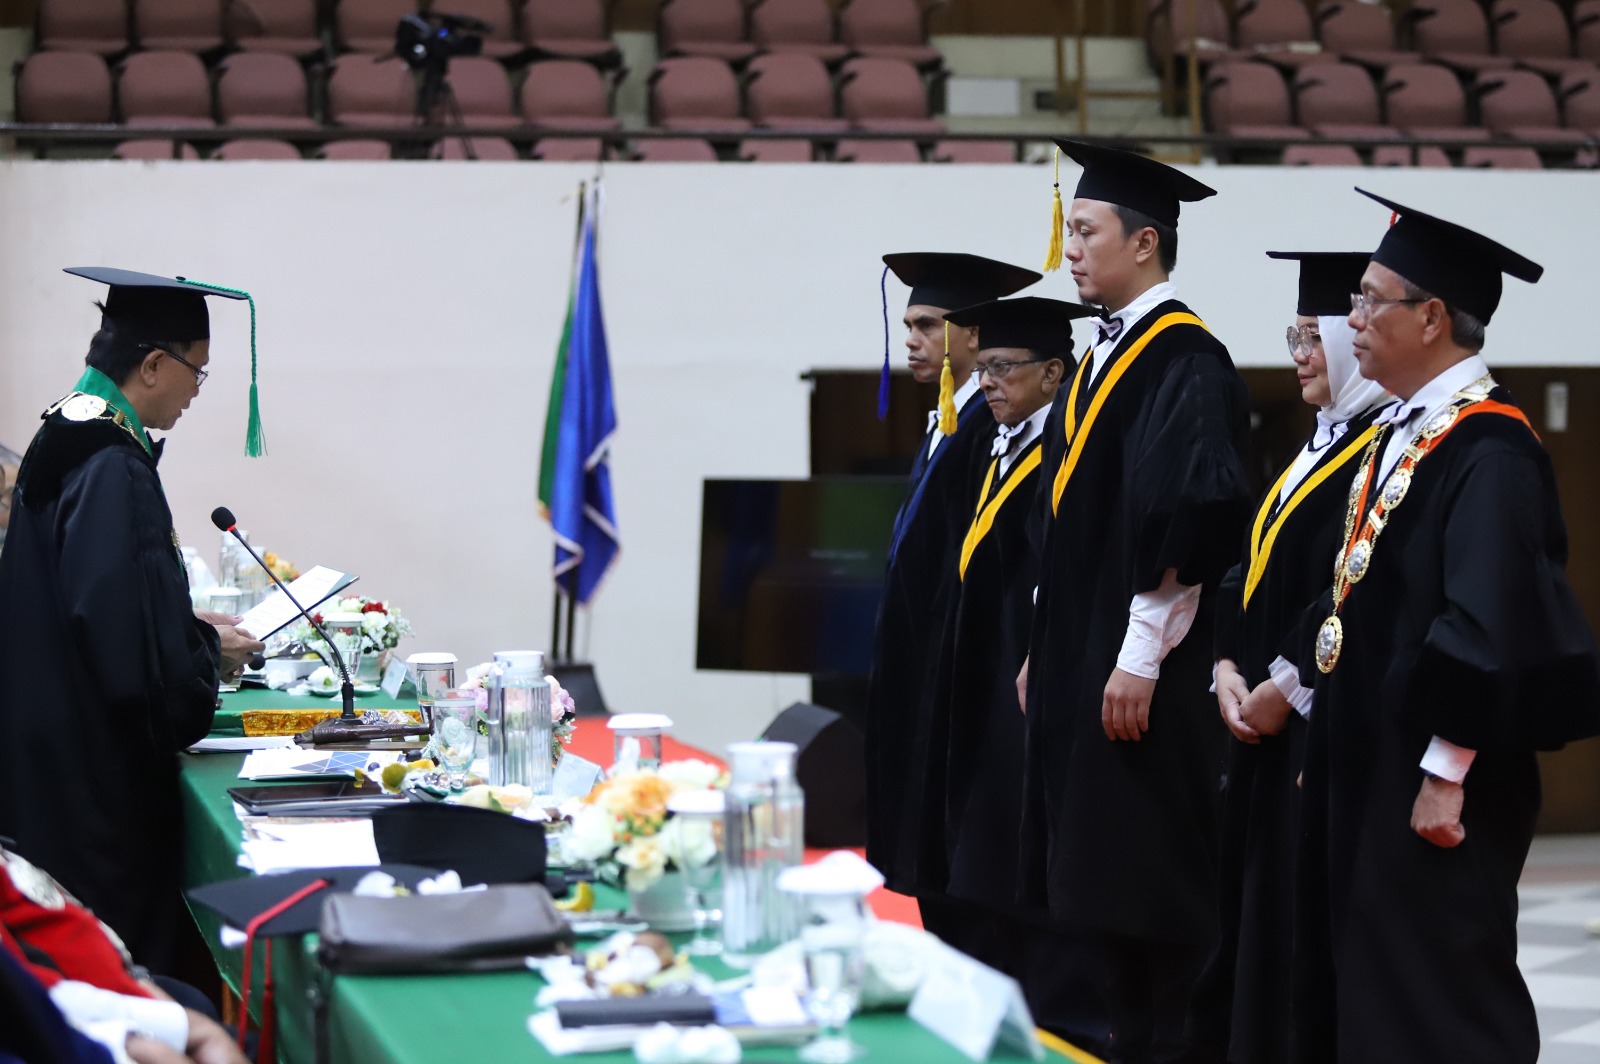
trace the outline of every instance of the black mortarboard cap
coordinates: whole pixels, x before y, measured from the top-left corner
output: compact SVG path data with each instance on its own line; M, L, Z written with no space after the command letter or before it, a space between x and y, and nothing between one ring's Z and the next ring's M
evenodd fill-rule
M381 810L372 815L373 836L380 859L458 871L463 884L544 882L547 868L547 842L544 824L489 810L447 803L412 803Z
M1535 284L1543 275L1543 267L1491 239L1466 228L1358 188L1358 192L1390 208L1397 216L1371 258L1407 280L1443 300L1448 306L1463 311L1487 325L1502 295L1502 273Z
M245 299L246 295L174 278L112 268L68 267L65 272L111 286L104 304L104 318L133 333L137 338L152 341L191 342L210 338L209 319L205 298L212 295L233 299Z
M1181 171L1137 153L1069 140L1055 140L1056 145L1084 168L1073 198L1096 200L1133 209L1171 227L1178 226L1180 202L1196 202L1217 194L1215 190Z
M1036 271L975 255L960 253L901 253L884 255L883 262L900 280L911 288L908 305L926 305L944 309L964 307L1010 295L1039 281L1043 275Z
M376 866L334 868L296 871L226 880L191 889L186 893L192 901L219 914L229 926L242 930L255 918L319 879L328 880L331 886L311 894L263 924L257 934L269 936L296 935L318 931L323 903L333 894L350 892L365 875L374 872L386 873L408 889L414 890L418 882L438 875L440 870L406 864L389 863Z
M1045 356L1070 355L1073 349L1071 321L1096 314L1095 309L1075 303L1040 297L1021 298L990 301L946 313L946 318L953 324L965 327L977 327L979 349L1004 348L1026 349Z
M1299 262L1297 314L1305 316L1347 315L1351 308L1351 295L1360 291L1361 278L1373 255L1366 252L1282 252L1268 251L1267 255L1272 258Z

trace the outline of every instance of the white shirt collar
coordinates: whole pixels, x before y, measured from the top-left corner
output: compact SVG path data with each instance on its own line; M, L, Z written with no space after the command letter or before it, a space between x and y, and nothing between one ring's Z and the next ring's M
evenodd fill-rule
M1429 415L1445 406L1457 392L1489 373L1489 366L1480 354L1474 354L1445 370L1417 391L1410 400L1398 403L1379 417L1380 423L1404 424L1419 416Z
M1176 298L1176 287L1170 280L1152 286L1121 309L1110 314L1108 318L1120 319L1124 326L1116 338L1093 346L1092 353L1096 356L1091 365L1091 381L1099 376L1109 360L1101 356L1112 350L1121 339L1127 335L1129 329L1159 304Z
M1010 442L1012 438L1016 438L1007 451L1001 453L1000 467L1002 472L1009 468L1012 460L1037 438L1042 434L1044 421L1049 414L1050 404L1047 403L1013 428L1000 426L997 432L995 446L999 446L1002 440Z

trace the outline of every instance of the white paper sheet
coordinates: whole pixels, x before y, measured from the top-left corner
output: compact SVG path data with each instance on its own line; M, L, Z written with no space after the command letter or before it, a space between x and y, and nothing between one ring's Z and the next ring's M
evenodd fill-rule
M258 823L253 826L253 836L242 843L243 853L238 863L262 875L278 872L329 867L377 866L379 861L370 821L365 819L323 821Z
M388 764L399 758L399 752L343 751L321 751L292 746L253 750L248 754L239 771L238 778L248 780L294 779L322 776L338 776L353 777L356 769L361 768L370 776L375 776Z
M294 747L293 736L255 736L251 737L206 737L188 748L189 753L217 753L240 752Z
M268 597L244 614L239 627L262 640L294 621L300 615L294 604L281 590L275 589ZM317 605L355 581L357 577L323 566L315 566L287 585L296 599L309 611L315 611Z

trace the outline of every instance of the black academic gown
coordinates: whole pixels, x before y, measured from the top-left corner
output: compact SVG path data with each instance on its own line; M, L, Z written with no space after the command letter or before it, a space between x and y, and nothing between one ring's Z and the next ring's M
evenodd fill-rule
M1299 798L1296 782L1303 759L1307 722L1298 712L1289 713L1284 731L1248 745L1230 737L1220 849L1219 944L1196 988L1193 1009L1196 1059L1234 1064L1283 1064L1289 1053L1295 861ZM1239 563L1223 578L1216 598L1215 658L1233 660L1251 690L1270 679L1269 667L1276 658L1304 652L1295 643L1305 609L1328 586L1346 510L1349 482L1362 459L1375 410L1351 419L1344 434L1326 446L1287 498L1281 500L1277 477L1257 504L1243 542ZM1245 590L1254 557L1265 557L1246 604Z
M1516 964L1517 884L1531 840L1541 793L1535 753L1600 732L1600 673L1592 634L1565 575L1566 535L1550 461L1530 429L1508 415L1485 413L1463 418L1417 468L1405 499L1391 513L1366 574L1342 604L1343 650L1331 674L1320 675L1309 654L1300 663L1303 683L1317 682L1300 799L1303 831L1296 911L1296 1059L1303 1062L1533 1064L1540 1046L1534 1008ZM1418 764L1434 735L1478 752L1464 784L1463 843L1447 850L1413 833L1409 820L1423 777ZM1329 614L1330 594L1307 613L1309 633ZM1501 388L1490 399L1510 402Z
M943 867L922 843L925 817L921 798L937 785L926 773L940 738L932 734L928 709L945 613L955 579L955 558L976 501L977 483L973 469L980 447L985 455L996 424L981 394L974 394L959 413L957 431L942 441L929 460L925 442L919 447L907 498L897 516L875 634L868 695L867 736L868 859L884 874L889 889L908 894L941 890L945 879Z
M219 645L215 629L193 616L170 513L157 474L160 444L148 455L129 430L106 420L72 422L57 413L48 415L24 458L0 570L0 729L14 755L0 779L0 833L15 840L17 851L47 871L123 938L137 962L159 971L171 966L173 945L189 919L182 898L182 829L176 752L205 735L213 719L219 675Z
M1177 324L1152 339L1113 388L1107 384L1119 361L1163 315L1188 312L1182 303L1167 300L1127 329L1092 386L1105 404L1085 436L1075 469L1043 533L1040 583L1031 627L1019 899L1087 932L1206 948L1215 936L1216 820L1226 734L1208 689L1212 657L1212 608L1217 583L1235 559L1249 496L1241 457L1247 442L1247 394L1224 346L1200 326ZM1101 725L1102 694L1116 664L1134 594L1156 590L1170 568L1182 584L1204 588L1189 634L1165 657L1153 698L1148 731L1138 743L1107 740ZM1039 491L1052 494L1059 461L1040 473ZM1047 456L1071 451L1059 440L1046 442Z

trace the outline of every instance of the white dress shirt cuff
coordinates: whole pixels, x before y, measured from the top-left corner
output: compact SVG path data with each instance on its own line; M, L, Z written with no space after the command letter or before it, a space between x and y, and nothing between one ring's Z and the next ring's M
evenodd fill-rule
M1130 624L1117 660L1117 668L1132 675L1151 680L1158 679L1161 662L1166 654L1160 641L1146 638L1138 634Z
M1464 780L1476 755L1476 750L1460 747L1436 736L1431 741L1420 763L1422 771L1460 785Z
M1168 569L1157 590L1134 595L1129 608L1129 620L1117 667L1128 673L1148 679L1157 679L1163 658L1187 635L1197 612L1201 587L1178 584L1175 570Z
M123 995L81 982L64 980L50 989L50 997L70 1023L99 1040L89 1029L90 1025L114 1024L122 1027L124 1041L129 1031L146 1035L163 1043L179 1053L184 1052L189 1036L189 1020L183 1007L172 1001Z
M1299 672L1297 668L1280 655L1269 665L1269 675L1272 681L1286 700L1304 718L1308 720L1311 714L1314 690L1303 686L1299 683Z

